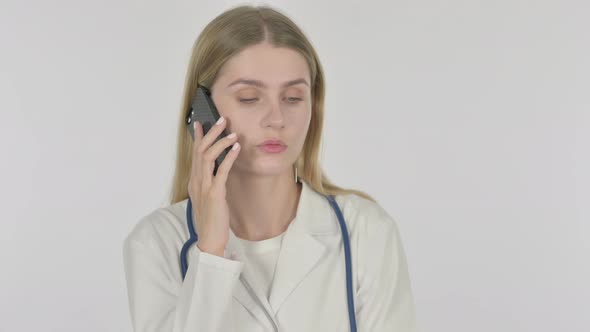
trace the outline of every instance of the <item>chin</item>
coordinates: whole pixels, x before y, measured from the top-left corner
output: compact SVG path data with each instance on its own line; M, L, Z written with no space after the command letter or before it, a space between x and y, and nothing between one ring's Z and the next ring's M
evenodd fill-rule
M269 175L278 175L291 170L292 166L286 159L280 158L259 158L252 166L255 172L260 174Z

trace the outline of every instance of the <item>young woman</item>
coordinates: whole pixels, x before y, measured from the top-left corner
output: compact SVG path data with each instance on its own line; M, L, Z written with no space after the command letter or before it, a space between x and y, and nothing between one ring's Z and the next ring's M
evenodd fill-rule
M176 169L170 206L158 209L142 218L125 239L123 252L132 324L136 332L253 331L415 331L414 305L406 260L396 222L375 200L361 191L343 189L330 182L320 168L319 155L324 113L324 81L322 68L315 50L299 28L282 13L267 6L239 6L224 12L205 27L195 44L187 74L179 126ZM194 142L185 123L197 87L206 87L222 118L204 136L202 124L194 122ZM230 146L234 147L215 171L215 159ZM235 134L215 141L224 129ZM187 242L194 230L198 236L196 243ZM188 268L181 264L183 247Z

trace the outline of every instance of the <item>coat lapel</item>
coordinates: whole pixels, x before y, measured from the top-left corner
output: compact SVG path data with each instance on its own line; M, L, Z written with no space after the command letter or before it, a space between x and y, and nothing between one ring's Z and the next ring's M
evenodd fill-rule
M302 231L295 227L285 234L277 262L269 299L270 305L274 310L274 314L278 312L280 307L286 299L295 289L302 280L316 267L326 250L326 246L309 234Z
M326 198L312 189L306 182L302 180L302 189L298 204L296 216L289 225L284 236L276 265L275 272L271 287L269 298L259 289L247 257L231 228L229 241L226 246L226 257L235 260L245 262L241 277L247 281L247 286L241 279L232 295L238 301L254 316L264 325L270 324L264 310L268 312L273 318L288 297L314 268L319 264L327 249L325 245L313 235L322 234L331 234L339 231L336 216ZM258 304L258 300L253 298L248 290L249 284L260 301L262 307Z

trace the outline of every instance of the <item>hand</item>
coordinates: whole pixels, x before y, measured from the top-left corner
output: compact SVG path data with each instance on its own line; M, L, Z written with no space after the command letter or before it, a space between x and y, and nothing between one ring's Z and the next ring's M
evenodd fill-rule
M188 185L188 191L193 207L193 218L198 236L197 246L202 251L223 257L225 247L229 238L229 230L230 224L229 209L226 199L226 183L229 172L240 150L240 146L237 140L237 135L233 133L216 142L217 137L221 134L226 126L227 121L221 117L223 121L212 126L204 137L202 125L198 121L194 122L194 137L191 173ZM216 158L220 155L222 151L234 143L233 148L229 151L219 166L215 176L213 172Z

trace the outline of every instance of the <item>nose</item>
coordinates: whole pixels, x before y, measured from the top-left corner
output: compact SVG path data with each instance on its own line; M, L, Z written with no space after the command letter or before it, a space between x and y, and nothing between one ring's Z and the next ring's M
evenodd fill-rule
M269 126L281 128L284 127L284 116L282 113L281 108L279 103L274 102L272 103L271 103L267 114L264 119L264 124L265 126Z

